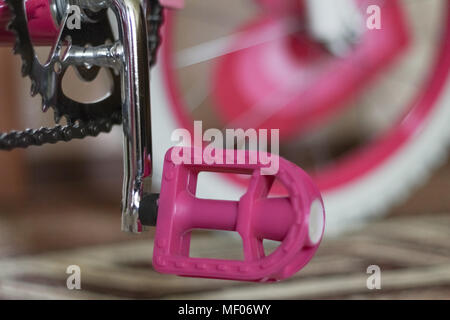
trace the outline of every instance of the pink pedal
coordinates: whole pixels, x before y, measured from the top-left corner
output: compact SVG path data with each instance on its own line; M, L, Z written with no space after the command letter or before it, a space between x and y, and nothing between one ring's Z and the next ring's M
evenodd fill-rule
M222 164L206 164L204 160L196 159L198 164L175 164L172 160L172 152L189 152L194 155L194 148L175 147L166 152L159 205L153 260L154 268L159 272L186 276L262 282L281 280L291 276L305 266L313 256L318 248L324 231L325 217L321 195L308 175L301 169L283 158L279 157L279 171L274 175L262 175L261 169L266 167L258 160L255 164L249 164L249 159L256 153L245 152L245 164L226 164L225 150ZM189 256L191 231L195 229L205 229L235 231L241 236L243 243L244 261L203 258L193 258ZM195 198L198 173L207 171L251 175L248 191L237 201L212 200ZM274 180L279 180L289 193L288 197L271 198L267 197ZM264 254L263 239L281 241L279 247L269 255Z

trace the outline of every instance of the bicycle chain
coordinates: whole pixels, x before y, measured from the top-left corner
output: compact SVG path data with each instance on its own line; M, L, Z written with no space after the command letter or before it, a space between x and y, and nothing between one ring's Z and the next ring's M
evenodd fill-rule
M82 139L89 136L96 136L103 132L110 132L113 126L113 125L121 123L121 117L120 113L114 113L111 118L107 119L94 120L87 123L80 123L72 125L68 125L64 126L58 125L52 128L28 129L20 132L14 131L0 135L0 150L11 150L17 148L26 148L30 146L40 146L44 144L54 144L61 141L67 142L76 139Z
M106 133L110 132L113 126L122 123L122 117L121 113L113 113L110 117L90 121L85 123L80 122L63 126L59 125L51 128L45 127L38 129L29 129L22 131L13 131L6 133L0 133L0 150L8 151L19 148L26 148L32 146L40 146L46 144L54 144L58 142L67 142L76 139L82 139L89 136L95 137L101 133ZM148 0L151 2L150 11L147 18L149 57L149 67L151 67L156 63L157 51L161 42L160 29L163 22L163 9L158 0Z

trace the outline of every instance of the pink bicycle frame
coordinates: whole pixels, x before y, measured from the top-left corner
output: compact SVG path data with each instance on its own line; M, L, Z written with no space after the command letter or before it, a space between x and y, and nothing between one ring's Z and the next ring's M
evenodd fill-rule
M27 16L29 25L30 35L35 45L51 45L57 36L58 30L55 20L52 14L51 6L52 0L28 0L26 2ZM13 44L15 38L13 34L8 30L7 26L11 19L11 14L7 5L4 0L0 0L0 45L8 46ZM170 8L182 8L184 5L184 0L160 0L160 3L164 6Z
M32 38L34 43L40 45L51 45L57 35L57 30L50 8L50 2L47 0L30 0L26 2L27 15L29 24L30 35ZM14 34L9 31L7 27L11 19L11 14L7 5L4 0L0 0L0 45L7 45L9 46L13 44L15 40Z

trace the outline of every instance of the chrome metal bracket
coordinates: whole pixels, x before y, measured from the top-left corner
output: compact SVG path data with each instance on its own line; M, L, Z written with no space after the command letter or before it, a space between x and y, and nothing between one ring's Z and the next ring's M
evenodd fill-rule
M123 58L123 65L121 69L122 81L122 102L124 149L124 170L122 204L122 230L135 233L142 231L142 226L139 219L139 208L144 195L144 179L152 176L152 159L150 93L150 75L148 55L146 15L147 5L145 0L110 0L111 8L115 14L118 24L119 38L122 42Z
M122 231L137 233L142 231L143 227L139 217L139 209L143 203L142 207L151 208L154 214L157 198L146 194L144 202L144 179L151 177L152 171L152 159L150 93L150 76L146 13L150 11L151 2L144 0L54 0L55 8L75 4L85 9L97 11L109 8L114 12L118 26L118 41L113 44L90 48L83 48L73 47L66 61L76 64L86 63L94 65L111 67L120 71L121 76L124 161L124 169L122 203ZM155 223L151 217L147 221L146 225Z

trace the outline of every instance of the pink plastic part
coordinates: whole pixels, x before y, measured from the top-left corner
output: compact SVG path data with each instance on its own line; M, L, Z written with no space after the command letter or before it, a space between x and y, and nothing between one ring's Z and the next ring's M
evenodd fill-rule
M50 10L49 0L28 0L26 3L27 17L29 25L30 35L35 45L51 45L54 41L58 33L58 29L55 25ZM14 34L7 30L7 25L11 20L11 15L8 7L4 0L0 0L0 45L12 45L15 40Z
M51 13L49 0L28 0L26 3L27 16L29 24L30 35L35 45L52 45L58 34L58 30ZM11 15L8 6L4 0L0 0L0 45L12 45L15 40L14 34L7 30L7 26L11 19ZM162 5L168 8L179 9L184 8L184 0L160 0Z
M172 160L172 153L189 152L194 155L194 149L175 147L166 152L159 205L153 260L154 268L159 272L187 276L263 282L281 280L291 276L307 264L318 248L324 229L324 216L323 203L319 191L305 172L279 156L279 171L274 175L263 175L260 169L266 167L258 161L254 164L249 164L249 159L256 154L245 153L246 164L207 164L202 160L197 160L198 164L175 164ZM195 229L207 229L237 231L243 240L244 261L201 258L193 258L189 257L191 231ZM239 201L232 201L201 199L195 197L198 174L203 171L243 174L251 175L249 188ZM270 189L276 178L288 190L289 196L280 198L268 198ZM263 239L281 241L280 246L268 256L264 255ZM310 221L315 222L315 227L311 228ZM226 163L226 151L222 162Z
M183 8L185 4L185 1L183 0L160 0L161 5L168 8L179 9Z

